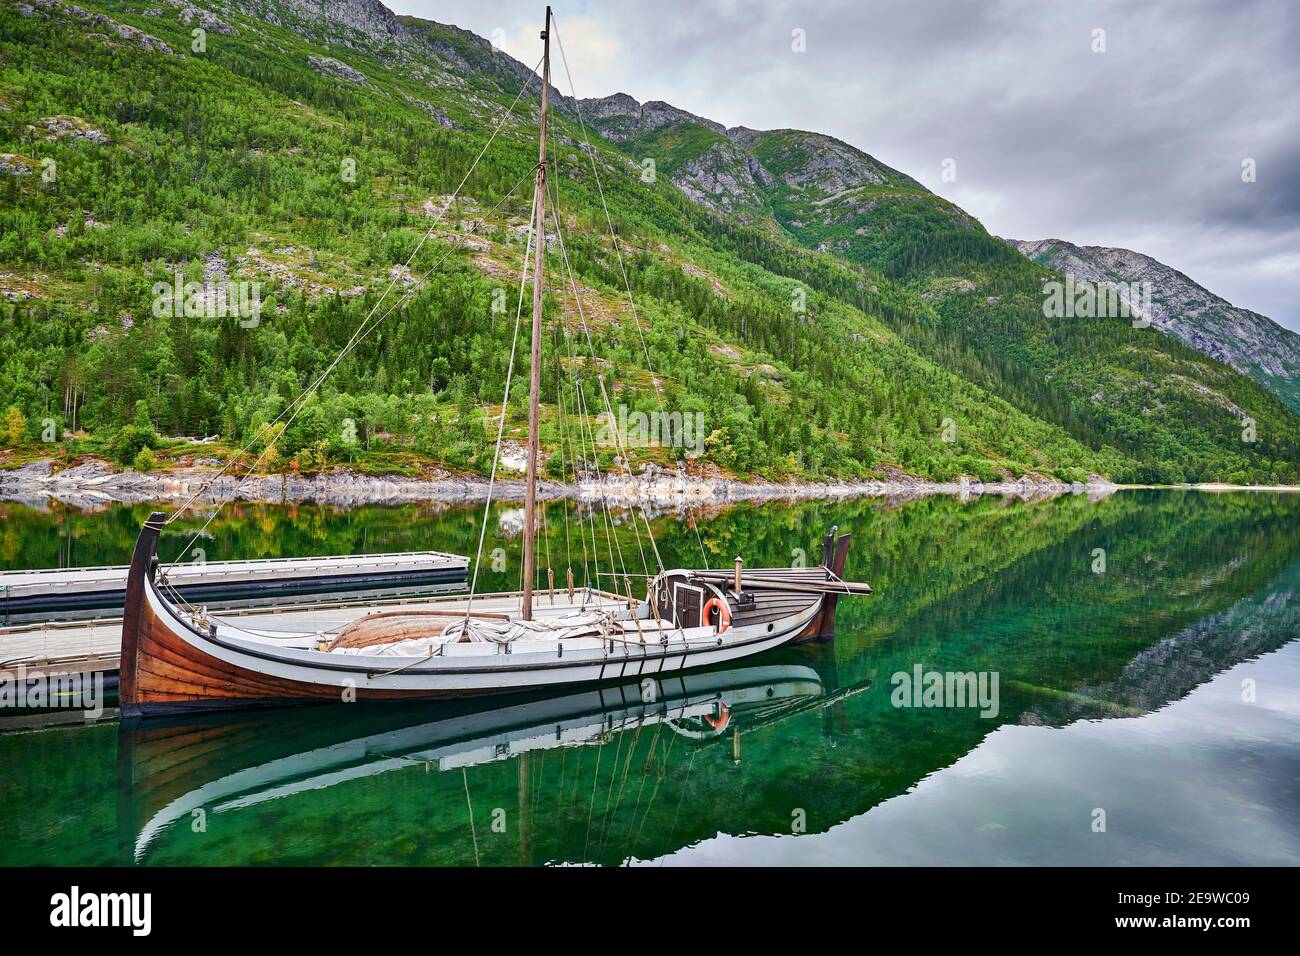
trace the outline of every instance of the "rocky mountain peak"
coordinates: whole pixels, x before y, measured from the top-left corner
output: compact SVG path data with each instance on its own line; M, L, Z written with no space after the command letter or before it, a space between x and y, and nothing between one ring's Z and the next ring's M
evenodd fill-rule
M640 103L627 93L620 92L601 98L589 98L580 100L580 104L587 115L597 118L608 118L618 116L639 116L640 110Z
M1077 245L1060 239L1007 240L1032 260L1081 281L1114 288L1119 284L1149 283L1150 303L1142 312L1157 329L1177 338L1193 348L1255 378L1300 411L1300 336L1255 312L1235 306L1201 286L1185 274L1149 256L1125 248Z
M355 30L377 40L390 39L397 40L407 37L406 29L395 13L378 0L233 0L233 6L248 15L276 24L281 20L280 13L286 12L308 23L328 22Z
M628 94L621 92L602 98L592 98L579 100L585 114L609 126L604 131L608 137L617 141L630 139L680 123L694 124L707 128L720 135L726 134L725 127L714 121L693 114L662 101L650 101L640 103Z

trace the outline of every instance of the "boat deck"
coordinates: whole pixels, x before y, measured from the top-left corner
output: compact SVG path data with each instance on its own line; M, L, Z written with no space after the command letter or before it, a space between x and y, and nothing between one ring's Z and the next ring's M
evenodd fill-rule
M122 621L118 617L72 622L58 622L0 628L0 668L10 670L23 665L29 678L49 673L116 671L119 666ZM271 609L235 609L211 612L210 617L218 623L231 621L240 629L272 633L330 633L365 614L376 611L463 611L468 597L463 595L369 601L343 601L284 606ZM534 592L535 610L541 616L582 608L585 594L587 609L614 610L628 606L626 599L605 591L576 591L572 603L566 591L557 590L553 596L547 591ZM517 592L474 597L472 611L513 615L520 611L521 597Z
M821 600L823 595L815 594L765 591L754 594L754 604L738 607L732 594L728 591L728 600L732 610L732 626L739 627L772 622L784 617L804 611Z
M84 620L0 626L0 668L10 670L21 665L29 676L74 672L115 672L119 666L122 621L118 616ZM312 600L273 607L230 608L211 612L210 617L220 625L224 620L234 623L234 630L290 634L330 634L367 613L379 611L458 611L466 608L466 594L438 596L406 596L369 599ZM731 609L733 627L766 623L806 609L820 598L820 594L757 588L752 591L753 604L740 605L723 584ZM563 613L581 608L584 589L577 590L572 604L566 591L558 588L553 595L545 589L534 593L538 616ZM477 613L519 614L522 595L514 592L474 598L473 609ZM825 569L800 569L794 572L755 571L745 572L755 585L774 572L797 581L825 581ZM612 593L592 589L587 600L587 609L616 610L626 607L626 599Z

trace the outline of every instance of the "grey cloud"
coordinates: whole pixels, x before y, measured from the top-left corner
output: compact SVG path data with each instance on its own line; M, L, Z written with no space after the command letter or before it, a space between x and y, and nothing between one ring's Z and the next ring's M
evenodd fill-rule
M570 50L581 96L626 91L641 100L658 99L731 126L812 128L850 142L965 207L997 234L1026 238L1058 237L1082 244L1127 245L1167 262L1232 301L1300 329L1300 250L1293 245L1300 224L1300 5L1278 0L1154 0L1136 3L1053 0L885 0L821 3L739 0L716 2L556 2L560 28L580 17L591 20L620 45L599 89L584 80L577 50ZM532 0L393 0L393 8L490 34L494 26L520 31L540 20L542 6ZM1241 160L1257 160L1258 182L1241 183ZM790 51L791 29L807 31L807 53ZM941 162L957 159L957 183L942 182ZM1106 30L1106 53L1091 51L1094 28ZM1276 264L1261 272L1253 253Z

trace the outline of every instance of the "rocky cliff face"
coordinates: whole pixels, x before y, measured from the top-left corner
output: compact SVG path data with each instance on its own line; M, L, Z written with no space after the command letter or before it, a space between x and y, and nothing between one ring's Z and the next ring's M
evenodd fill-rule
M1146 315L1155 327L1199 351L1246 373L1279 395L1292 408L1300 411L1300 337L1260 314L1234 306L1176 270L1148 256L1125 249L1096 246L1078 246L1057 238L1031 241L1012 240L1008 242L1036 262L1083 281L1114 287L1119 283L1150 283L1151 301Z
M345 27L363 34L372 40L402 40L408 38L408 32L395 13L376 0L234 0L232 6L246 14L281 26L285 15L298 18L303 24L317 25L328 24ZM289 21L282 24L293 26Z
M740 127L731 128L660 101L640 103L624 92L602 98L582 100L580 106L590 125L642 163L653 159L657 168L694 201L710 208L751 221L769 219L793 233L808 245L817 245L822 237L803 234L808 230L834 229L866 215L881 202L881 193L905 192L911 198L930 195L919 183L844 142L818 133L791 129L764 131Z
M649 101L642 104L626 93L617 93L607 97L582 99L580 103L585 117L600 129L605 138L615 142L624 142L675 124L681 123L699 125L718 134L726 133L723 125L679 109L661 101Z
M835 138L818 133L790 129L763 131L738 126L727 131L728 138L739 147L760 158L764 167L771 170L781 182L793 189L816 192L822 198L839 196L848 191L868 186L903 186L923 191L920 183L878 161L869 155Z
M720 124L660 101L639 102L624 92L606 97L580 100L579 106L586 121L606 139L620 146L639 163L654 161L657 174L662 172L694 201L719 211L751 218L748 214L763 206L762 185L773 182L763 169L727 138L727 130Z

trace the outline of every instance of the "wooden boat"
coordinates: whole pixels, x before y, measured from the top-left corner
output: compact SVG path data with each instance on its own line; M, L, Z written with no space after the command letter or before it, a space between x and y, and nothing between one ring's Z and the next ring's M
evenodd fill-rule
M851 537L827 534L819 567L743 570L738 557L734 571L670 570L661 567L649 579L645 599L634 599L628 575L626 595L584 587L547 588L547 599L535 601L539 410L548 170L547 129L552 17L548 6L543 38L539 159L535 172L531 240L523 257L526 276L532 249L533 280L528 448L523 536L523 591L436 600L420 611L388 612L360 617L335 634L256 631L221 621L183 601L159 575L155 546L167 517L157 512L143 525L128 575L122 637L120 699L123 717L254 704L336 700L440 698L518 692L670 673L737 660L801 639L831 637L839 594L870 594L869 586L844 582L842 575ZM560 247L563 251L562 219L551 209ZM614 418L600 379L606 414Z
M709 572L674 570L659 574L650 584L647 600L630 602L626 597L590 588L559 591L533 608L533 618L523 617L523 593L486 594L470 597L434 599L420 613L384 612L363 616L333 637L314 632L256 631L179 607L158 582L156 545L164 514L155 512L143 527L131 565L123 624L119 699L122 716L131 717L256 705L351 700L404 700L497 694L664 675L752 656L793 641L833 637L835 603L840 593L870 593L865 585L849 585L839 579L852 537L827 535L823 549L829 564L807 569L763 569L743 573L739 589L724 586ZM349 648L348 637L359 634L392 641ZM486 639L473 639L476 626L492 627Z

